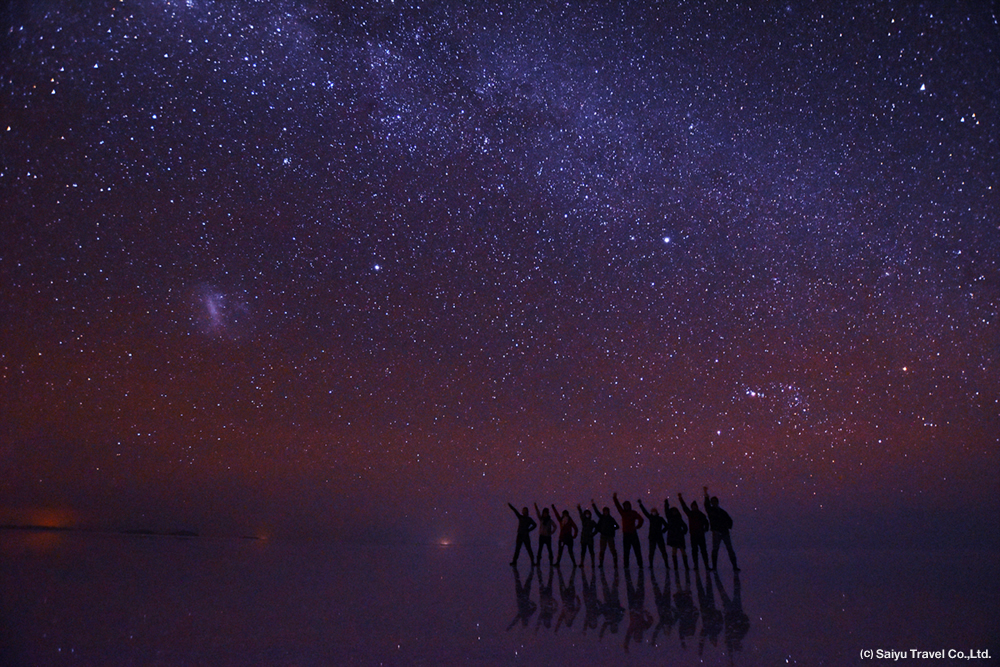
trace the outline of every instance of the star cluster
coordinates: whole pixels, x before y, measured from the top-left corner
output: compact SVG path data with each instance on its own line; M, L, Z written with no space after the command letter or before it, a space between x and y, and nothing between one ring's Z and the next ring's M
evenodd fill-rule
M828 3L533 3L375 2L107 0L83 8L70 3L15 3L7 12L0 134L3 141L0 352L3 452L9 466L0 497L9 507L62 502L94 522L124 520L123 497L148 516L243 525L337 514L318 523L343 528L376 513L395 532L409 519L481 533L476 517L502 510L507 498L550 495L564 503L621 490L656 495L713 484L744 513L784 506L958 507L969 500L996 508L998 285L1000 186L998 28L985 5Z

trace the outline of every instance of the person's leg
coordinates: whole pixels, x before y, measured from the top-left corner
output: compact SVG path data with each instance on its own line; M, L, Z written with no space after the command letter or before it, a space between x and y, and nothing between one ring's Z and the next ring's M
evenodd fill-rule
M720 533L713 531L712 534L713 539L712 556L712 564L710 569L714 570L717 569L717 565L718 553L721 542Z
M694 548L695 555L694 562L694 569L698 569L697 560L697 554L700 549L702 560L707 570L709 567L709 563L705 535L701 534L697 544Z
M606 538L602 536L600 539L600 567L603 568L604 566L605 553L608 546L608 542Z
M516 565L522 546L523 542L523 538L520 536L517 537L516 544L513 558L510 564L512 565Z
M730 533L726 532L723 537L732 566L735 571L739 571L737 564L736 556L732 545Z

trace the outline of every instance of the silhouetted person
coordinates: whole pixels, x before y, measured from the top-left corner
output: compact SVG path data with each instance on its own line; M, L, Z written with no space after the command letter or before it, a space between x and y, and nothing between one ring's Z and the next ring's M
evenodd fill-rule
M681 493L677 493L683 510L688 518L688 524L692 549L693 568L698 570L698 555L700 550L706 569L710 568L706 544L706 534L709 530L709 522L707 516L699 510L697 501L693 501L690 507L686 504Z
M592 506L596 515L598 515L597 526L597 531L600 536L599 561L599 565L602 569L604 565L605 550L609 548L613 558L614 566L617 570L618 564L618 560L615 542L615 532L618 530L619 526L610 513L610 508L605 506L602 513L597 507L592 498Z
M534 559L530 539L530 533L538 525L531 517L527 507L523 507L523 513L518 512L512 504L508 503L509 506L518 518L518 525L515 552L510 565L516 566L520 551L523 545L526 549L529 557L529 564L533 564Z
M530 598L530 593L531 585L534 574L534 567L529 569L529 575L526 583L522 585L519 573L515 566L514 572L515 580L515 591L518 613L506 629L509 631L520 620L523 626L527 627L530 616L536 612L537 606Z
M594 537L598 532L597 523L592 517L591 510L584 510L578 503L577 508L581 519L580 532L580 562L581 568L584 563L586 554L589 550L592 560L592 569L595 565Z
M664 517L660 516L657 508L655 506L650 512L646 509L641 499L638 502L640 509L647 519L648 523L648 532L649 566L652 570L655 550L658 546L660 550L665 564L669 570L669 566L664 539L664 534L667 530L667 522Z
M539 519L539 535L537 564L541 566L542 552L543 548L547 548L550 559L550 565L554 563L552 544L552 537L556 530L556 524L552 519L549 510L547 507L540 511L536 502L534 505L536 514Z
M667 515L667 544L672 550L673 560L675 571L678 567L677 553L679 549L682 553L685 570L689 569L686 547L685 535L689 531L678 508L669 506L669 501L665 499L665 511Z
M641 549L637 530L645 523L643 517L631 507L630 501L625 500L624 504L619 503L616 491L612 496L615 505L621 516L621 524L623 539L623 563L625 568L629 567L629 552L634 551L638 567L642 568Z
M556 566L559 567L565 546L568 550L570 559L574 567L576 567L576 561L574 555L573 542L579 531L578 527L567 509L560 514L553 503L552 509L559 522L558 553L557 551Z
M738 572L737 559L731 542L730 531L733 525L733 521L727 512L718 506L718 497L709 497L707 486L703 487L706 511L713 536L712 559L712 570L717 568L718 551L721 544L725 543L734 572Z

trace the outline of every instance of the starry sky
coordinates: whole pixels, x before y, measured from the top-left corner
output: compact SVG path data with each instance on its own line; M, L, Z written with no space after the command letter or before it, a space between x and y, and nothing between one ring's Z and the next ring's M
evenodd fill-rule
M1000 285L1000 28L987 3L749 2L520 3L125 0L15 2L4 10L0 121L0 521L103 527L191 528L214 534L310 534L405 540L512 541L515 524L505 504L608 502L612 491L653 500L711 485L748 539L781 541L817 525L816 536L897 528L902 537L997 535L1000 413L998 376Z

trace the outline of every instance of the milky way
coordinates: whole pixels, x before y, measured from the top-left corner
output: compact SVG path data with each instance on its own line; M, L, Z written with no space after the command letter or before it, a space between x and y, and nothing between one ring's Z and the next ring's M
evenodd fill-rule
M835 508L949 512L970 504L997 511L998 446L997 320L1000 187L998 26L984 3L858 4L835 8L808 3L531 3L527 4L255 2L120 0L92 4L15 2L6 12L2 118L2 448L8 472L0 483L0 503L11 510L54 505L72 508L82 522L212 523L221 531L309 523L328 531L377 522L389 534L436 540L442 530L480 539L510 500L569 503L619 492L654 497L712 484L744 518L797 508L800 518Z

